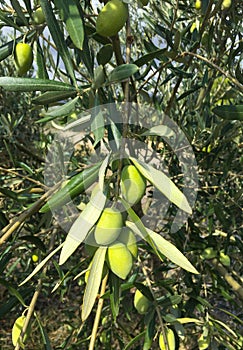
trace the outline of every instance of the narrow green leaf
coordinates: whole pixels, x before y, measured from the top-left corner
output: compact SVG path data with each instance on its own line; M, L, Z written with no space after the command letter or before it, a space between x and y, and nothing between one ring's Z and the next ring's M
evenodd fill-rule
M17 14L17 15L26 26L28 26L28 22L19 3L17 0L11 0L11 3L13 7Z
M94 89L99 89L104 83L105 82L105 78L104 69L102 65L99 65L99 66L95 68L94 73L94 77L92 85L93 90Z
M45 350L52 350L52 349L49 337L48 338L48 334L45 328L42 324L40 319L39 318L37 314L35 314L35 315L38 325L42 338L44 346L45 346Z
M48 73L46 68L46 64L43 53L39 40L37 40L36 45L36 54L37 72L37 78L42 79L49 79Z
M49 92L45 92L32 99L32 101L34 104L45 105L56 102L61 101L70 97L74 97L76 95L76 91L47 91Z
M67 71L73 83L76 85L76 80L73 68L73 66L70 53L69 54L68 48L65 41L64 35L62 31L59 26L58 22L53 12L53 10L51 4L48 0L40 0L40 4L42 8L49 29L54 42L60 55L61 56Z
M199 274L199 273L193 266L185 256L171 243L165 239L159 234L154 232L151 230L147 228L147 230L149 234L159 251L164 255L170 260L177 265L190 272L195 274Z
M162 137L171 137L175 136L175 134L173 130L169 127L165 125L158 125L156 126L155 126L150 129L142 134L142 136L155 135Z
M75 88L71 85L62 82L49 80L45 79L20 78L16 77L0 77L0 86L9 91L18 91L22 92L35 91L69 91L67 92L75 91Z
M42 113L42 116L46 116L55 118L69 115L74 109L79 99L79 96L76 96L75 98L60 106L55 107L52 109L44 113ZM40 120L39 121L40 123Z
M204 323L204 321L200 321L199 319L186 317L187 318L178 318L175 320L181 324L194 323L195 323L199 325Z
M185 196L169 178L163 172L156 169L149 165L144 163L141 161L131 157L131 160L144 177L151 183L162 193L173 203L178 207L188 213L192 215L192 210Z
M25 302L22 296L17 289L16 289L8 282L1 278L0 279L0 285L2 285L6 287L11 295L15 296L20 303L21 303L23 307L27 307L26 306Z
M220 117L227 120L238 120L243 121L243 105L225 105L223 106L218 106L213 109L213 112Z
M102 162L98 162L98 163L92 166L73 176L63 188L56 192L40 210L41 213L44 213L50 210L54 210L59 207L67 203L74 198L91 186L96 180L98 176L99 170Z
M96 223L105 205L106 201L106 197L102 191L98 190L95 195L91 196L90 202L89 202L76 220L72 226L66 238L65 242L60 255L59 264L61 265L65 263L65 262L73 253L84 240L90 230Z
M115 68L109 73L108 78L108 83L120 82L127 79L137 72L139 69L139 67L137 65L133 64L123 64Z
M242 71L240 62L242 62L243 57L243 53L241 56L241 59L237 65L235 73L235 75L238 81L242 84L243 84L243 71Z
M68 32L73 43L77 48L81 50L83 49L84 33L83 23L81 15L79 11L79 9L75 0L56 0L55 3L60 12L61 19L65 22L67 29Z
M134 233L143 238L148 242L157 254L157 250L177 265L188 271L193 273L198 274L198 272L192 265L189 261L173 244L166 240L160 235L154 232L148 228L143 225L140 219L135 220L134 214L128 209L127 210L130 216L134 222L126 221L126 226L130 228ZM146 233L148 235L145 235L145 231Z
M134 348L134 344L139 341L141 341L141 339L145 336L146 332L147 331L144 331L142 332L137 335L130 341L129 342L125 347L124 350L128 350Z
M97 58L98 64L103 66L108 63L111 59L113 54L113 48L111 44L107 44L102 47L97 54Z
M23 1L25 4L27 10L30 15L32 11L31 4L31 0L23 0Z
M61 249L64 244L63 242L62 244L61 244L49 254L48 255L47 257L40 262L24 281L19 284L19 286L21 286L30 280L35 274L39 272L52 257L53 256L55 255L57 251Z
M82 321L85 321L88 317L89 316L95 302L99 289L100 284L101 282L103 269L106 253L107 247L99 247L95 253L94 257L92 261L92 264L87 284L85 290L82 308Z
M111 154L109 153L105 158L100 168L99 173L99 187L100 191L103 191L104 189L104 184L105 172L107 168L109 162L110 156Z
M166 50L166 48L164 49L159 49L155 51L144 55L134 62L134 64L135 64L139 67L144 66L142 65L146 64L152 60L156 58L158 59L163 57Z
M111 309L114 320L114 322L119 314L120 297L121 293L121 281L118 276L111 272L109 276L110 294L110 301Z
M104 136L105 129L104 126L104 119L102 111L99 105L100 103L98 95L96 96L95 97L95 106L92 110L91 117L91 130L93 133L95 138L95 142L93 146L94 147L101 141Z
M4 13L4 11L0 10L0 20L5 23L12 28L14 28L21 32L23 32L22 28L15 23L9 16Z
M221 321L217 319L215 319L211 317L209 318L214 321L214 322L219 324L221 326L225 328L228 332L232 334L234 338L237 338L237 335L228 325Z
M130 206L124 199L120 198L121 201L123 205L130 217L133 222L126 221L126 226L128 226L132 231L150 244L150 245L154 250L154 251L158 256L161 260L160 254L159 256L157 248L150 236L142 221L141 220Z

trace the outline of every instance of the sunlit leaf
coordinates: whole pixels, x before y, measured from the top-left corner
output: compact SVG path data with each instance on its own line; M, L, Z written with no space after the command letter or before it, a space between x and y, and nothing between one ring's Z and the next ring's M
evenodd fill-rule
M107 247L99 247L95 253L94 257L93 258L91 268L86 287L84 295L83 303L82 308L82 321L85 321L88 317L92 309L96 299L99 289L99 287L101 282L103 269L105 258Z
M73 0L55 0L55 4L59 10L62 19L65 23L67 28L68 33L73 43L77 48L81 50L83 49L84 33L83 23L81 15L78 8L77 3Z
M144 177L160 191L164 195L173 203L181 209L190 214L192 214L192 210L185 196L171 180L163 172L158 170L151 166L141 161L131 157L131 159L134 164Z
M91 196L90 202L86 205L84 209L74 223L71 228L67 236L62 250L60 255L59 264L61 265L65 263L65 262L73 253L84 240L92 227L94 226L102 212L106 202L106 197L102 191L98 189L95 194L96 195Z
M213 112L220 117L227 120L238 120L243 121L243 105L224 105L222 106L218 106L213 109Z
M19 286L23 285L24 284L28 281L43 268L48 261L55 255L57 251L61 249L64 243L61 244L49 254L48 255L47 257L40 262L28 277L22 282L21 282Z

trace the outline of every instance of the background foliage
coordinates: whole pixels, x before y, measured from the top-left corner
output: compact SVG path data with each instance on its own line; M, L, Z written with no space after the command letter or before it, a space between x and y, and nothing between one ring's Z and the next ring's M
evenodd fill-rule
M1 345L4 350L12 348L10 332L16 318L31 309L32 315L26 349L87 349L96 311L96 304L90 317L82 324L80 314L85 286L84 275L74 278L88 267L91 258L82 244L64 265L59 266L56 254L43 269L24 285L18 286L37 266L32 255L37 255L40 261L65 240L66 234L49 212L43 214L38 211L45 202L44 162L56 128L60 128L77 119L87 109L107 103L119 103L125 100L141 103L169 116L182 129L193 148L198 166L199 187L196 204L186 224L176 234L169 231L175 212L173 205L168 212L162 235L174 244L192 263L201 274L194 275L178 267L164 257L162 263L145 241L138 242L139 256L127 280L121 282L119 299L120 305L118 316L110 304L109 294L105 295L101 319L96 338L96 349L158 349L158 338L162 327L170 326L176 334L176 349L242 349L242 259L243 249L241 237L242 227L242 88L242 0L234 0L228 9L221 10L222 1L202 0L202 9L196 10L193 1L151 1L142 9L137 2L129 2L130 22L112 39L99 36L95 31L96 16L102 4L91 1L40 1L47 21L36 26L31 15L40 3L27 1L1 1L0 10L1 41L0 54L0 74L5 80L0 79L0 136L0 226L1 230L0 272L0 291ZM14 44L23 39L32 45L34 53L34 65L26 75L33 80L7 80L17 76L13 60ZM160 153L171 179L181 188L179 164L173 152L159 136L152 146ZM95 141L87 139L69 161L69 176L89 165L90 148ZM134 291L145 281L152 286L143 290L148 298L152 289L154 300L147 315L139 315L133 305ZM89 197L82 193L74 203L88 203ZM134 65L118 71L113 69L126 63ZM70 16L69 10L73 5L79 16ZM51 79L41 87L36 79ZM62 88L57 87L52 81L65 83ZM111 277L106 291L114 287ZM162 233L157 221L157 232ZM123 81L130 77L129 83Z

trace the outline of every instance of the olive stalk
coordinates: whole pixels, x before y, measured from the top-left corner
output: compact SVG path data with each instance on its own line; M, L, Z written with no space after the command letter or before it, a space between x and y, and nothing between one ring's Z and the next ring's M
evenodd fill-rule
M103 306L104 300L103 298L99 298L97 309L94 322L93 325L90 342L89 345L89 350L94 350L95 346L95 343L97 336L98 327L100 319ZM105 292L108 278L108 272L102 281L100 293L101 297Z

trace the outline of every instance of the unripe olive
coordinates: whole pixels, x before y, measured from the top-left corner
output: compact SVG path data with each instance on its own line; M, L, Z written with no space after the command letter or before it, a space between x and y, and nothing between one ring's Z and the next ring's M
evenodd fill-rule
M33 60L33 54L32 49L30 45L26 43L18 43L15 48L14 59L15 57L15 64L17 68L18 72L18 75L22 76L22 75L26 74L29 69L31 68Z
M123 168L121 175L121 180L120 184L121 188L121 193L124 199L131 205L138 203L143 196L145 192L146 186L146 180L140 173L134 165L128 165Z
M123 243L128 249L134 258L138 258L137 257L138 250L136 242L136 238L132 230L126 227L124 228L123 228L118 238L119 242Z
M43 11L41 7L40 7L38 8L34 11L34 12L32 16L34 23L38 25L43 24L45 21L45 17Z
M109 246L107 254L108 262L109 265L112 272L122 279L126 279L127 276L131 270L133 261L132 260L132 256L130 252L126 246L122 243L118 242L116 242Z
M128 12L127 5L126 5L120 0L111 0L107 2L107 3L102 9L99 14L97 18L96 25L96 32L101 35L106 37L109 36L113 36L115 35L121 30L125 23L128 17Z
M227 267L229 267L231 263L230 257L223 252L225 251L220 251L220 254L219 259L222 264L223 265Z
M134 296L134 307L135 307L139 314L143 314L147 313L148 309L150 305L150 303L149 299L140 292L141 291L137 289Z
M222 8L221 6L222 10L230 8L232 2L230 1L232 0L224 0L222 3Z
M95 239L97 244L106 245L107 245L115 241L119 235L123 226L123 218L121 212L114 208L108 208L104 209L97 223L94 234Z
M195 8L198 10L200 10L202 5L201 0L196 0L195 3Z
M39 258L38 255L34 254L32 256L32 260L34 263L38 262Z
M166 335L168 347L169 350L175 350L175 344L176 346L175 340L175 336L173 330L169 328L165 329ZM159 338L159 342L160 350L165 350L167 349L165 343L164 337L162 333L161 333Z

